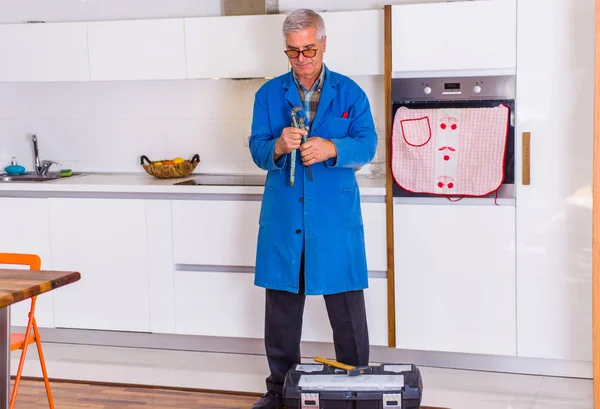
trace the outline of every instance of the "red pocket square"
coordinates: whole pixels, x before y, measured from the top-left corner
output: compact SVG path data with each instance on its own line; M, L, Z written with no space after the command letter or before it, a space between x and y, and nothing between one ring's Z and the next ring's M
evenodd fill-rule
M348 112L344 112L342 116L342 118L348 118L349 115Z

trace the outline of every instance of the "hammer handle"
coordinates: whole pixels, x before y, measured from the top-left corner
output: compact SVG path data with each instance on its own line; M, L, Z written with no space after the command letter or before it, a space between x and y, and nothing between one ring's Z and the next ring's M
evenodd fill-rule
M313 359L317 362L329 365L336 368L342 369L348 371L355 369L355 367L353 366L348 365L335 361L320 357L319 358L318 356Z

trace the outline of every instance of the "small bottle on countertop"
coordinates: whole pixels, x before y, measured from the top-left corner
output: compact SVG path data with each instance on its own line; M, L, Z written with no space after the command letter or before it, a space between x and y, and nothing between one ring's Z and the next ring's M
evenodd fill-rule
M25 172L25 168L17 163L16 157L12 157L11 164L4 169L5 172L10 175L19 175Z

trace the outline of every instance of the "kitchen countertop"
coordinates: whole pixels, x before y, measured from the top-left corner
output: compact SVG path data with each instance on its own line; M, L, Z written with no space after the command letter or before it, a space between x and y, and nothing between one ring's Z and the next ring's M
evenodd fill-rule
M200 174L193 174L185 178L175 179L158 179L144 173L91 173L45 182L0 182L0 196L6 196L7 192L14 196L19 196L15 193L108 193L171 194L223 194L234 195L243 194L262 195L264 186L238 185L230 185L226 184L232 175L206 175L213 179L210 185L174 185L176 183L204 176ZM385 177L373 178L357 175L361 196L385 196ZM218 184L218 177L223 177L223 185ZM253 178L259 177L262 175L243 175Z

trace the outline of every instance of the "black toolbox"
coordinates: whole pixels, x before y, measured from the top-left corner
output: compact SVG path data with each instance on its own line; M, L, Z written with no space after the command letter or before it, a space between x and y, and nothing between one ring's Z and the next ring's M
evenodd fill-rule
M286 409L386 409L390 408L403 409L420 409L423 388L421 375L419 369L414 364L386 364L366 367L366 372L351 377L347 371L322 364L297 364L287 373L284 385L283 396Z

